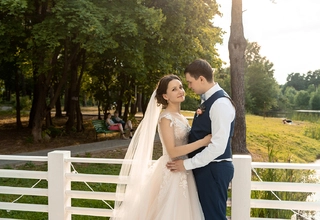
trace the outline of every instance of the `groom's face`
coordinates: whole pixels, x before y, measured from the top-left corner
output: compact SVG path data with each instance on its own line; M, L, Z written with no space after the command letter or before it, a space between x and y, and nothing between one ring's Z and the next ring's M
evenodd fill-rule
M197 80L188 73L186 73L185 76L186 76L186 80L188 84L188 88L192 89L196 94L202 94L206 91L203 91L204 87L203 89L202 80L201 81L200 76Z

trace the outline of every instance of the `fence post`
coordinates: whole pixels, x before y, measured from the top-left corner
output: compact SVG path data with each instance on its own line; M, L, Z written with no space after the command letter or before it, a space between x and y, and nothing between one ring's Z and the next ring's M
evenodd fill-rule
M70 173L71 168L70 167L70 162L65 162L65 159L70 157L70 151L54 151L48 153L48 220L71 220L71 215L66 213L66 207L71 207L71 199L66 196L66 191L71 189L71 182L66 180L66 173Z
M251 189L251 165L252 159L250 155L233 155L233 162L235 170L234 175L231 186L232 193L231 196L231 219L238 220L236 219L249 220L250 218L250 211Z

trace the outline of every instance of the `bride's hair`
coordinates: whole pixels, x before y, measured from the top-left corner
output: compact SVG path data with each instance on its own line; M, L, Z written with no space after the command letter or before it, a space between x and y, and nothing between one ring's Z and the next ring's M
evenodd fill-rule
M158 104L162 104L164 108L168 105L167 100L166 101L163 97L163 94L166 94L167 92L168 85L170 81L175 80L175 79L181 81L181 79L176 75L170 74L165 76L160 79L156 90L156 99Z

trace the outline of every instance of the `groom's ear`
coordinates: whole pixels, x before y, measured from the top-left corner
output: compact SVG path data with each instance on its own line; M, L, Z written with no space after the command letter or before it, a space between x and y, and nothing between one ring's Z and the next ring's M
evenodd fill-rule
M201 81L201 83L209 83L206 77L203 76L199 76L199 77Z

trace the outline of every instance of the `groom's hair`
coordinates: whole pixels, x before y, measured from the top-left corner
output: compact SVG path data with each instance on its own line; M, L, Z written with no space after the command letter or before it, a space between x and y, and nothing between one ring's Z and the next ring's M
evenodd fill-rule
M203 76L208 82L212 82L213 80L213 70L211 66L206 60L202 59L197 59L188 65L185 69L184 74L189 73L189 75L197 80L200 76Z

